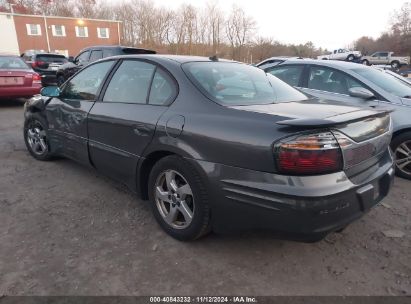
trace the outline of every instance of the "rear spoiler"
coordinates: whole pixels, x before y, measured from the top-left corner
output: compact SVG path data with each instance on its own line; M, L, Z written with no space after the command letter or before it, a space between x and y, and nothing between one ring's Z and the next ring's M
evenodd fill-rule
M329 117L322 119L309 119L311 118L293 119L285 120L277 122L277 124L282 125L300 127L321 128L333 126L346 123L360 120L366 118L384 116L392 112L392 109L375 109L371 110L365 109L354 111Z

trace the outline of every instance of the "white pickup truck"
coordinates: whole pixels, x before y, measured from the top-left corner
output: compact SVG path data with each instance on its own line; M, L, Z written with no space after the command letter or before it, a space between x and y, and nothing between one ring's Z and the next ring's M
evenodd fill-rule
M365 65L391 65L392 69L397 69L404 65L408 65L410 63L410 59L409 57L405 57L393 56L394 52L377 52L369 56L364 56L361 58L361 62Z
M352 61L361 58L361 52L357 51L353 51L345 49L337 49L339 50L334 50L331 54L318 56L317 59L324 60L333 60Z

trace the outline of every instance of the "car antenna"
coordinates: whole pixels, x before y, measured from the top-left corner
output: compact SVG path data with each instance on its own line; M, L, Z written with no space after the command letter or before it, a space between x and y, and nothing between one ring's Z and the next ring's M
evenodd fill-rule
M211 61L215 61L215 62L220 60L218 59L217 55L212 55L214 56L210 56L209 58Z

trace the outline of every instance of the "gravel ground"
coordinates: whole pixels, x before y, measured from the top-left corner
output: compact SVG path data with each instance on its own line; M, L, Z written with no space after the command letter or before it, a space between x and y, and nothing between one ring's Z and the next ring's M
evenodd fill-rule
M393 190L383 204L375 208L360 220L349 226L343 233L331 235L321 242L310 244L278 240L267 234L244 234L232 236L211 235L193 243L178 242L164 234L150 214L148 203L140 201L123 186L100 175L95 171L64 159L51 162L37 162L26 151L22 136L23 108L20 102L2 102L0 106L0 295L225 295L411 295L411 182L397 178Z

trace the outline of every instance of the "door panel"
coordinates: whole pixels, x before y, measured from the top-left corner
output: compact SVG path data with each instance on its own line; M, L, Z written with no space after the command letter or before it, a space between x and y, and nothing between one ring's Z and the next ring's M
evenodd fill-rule
M170 101L168 95L173 94L179 90L171 90L167 84L174 85L170 80L156 75L158 68L153 64L143 61L130 59L123 61L111 79L100 102L96 102L89 114L88 119L89 144L90 158L94 166L101 172L125 183L131 187L135 186L135 177L137 164L146 147L151 141L154 135L157 123L162 114L169 108L165 105ZM153 105L148 103L152 100ZM153 86L153 79L158 79L154 82ZM166 81L167 85L162 82Z
M138 161L145 148L153 138L157 122L161 115L168 107L162 106L155 106L143 104L113 103L111 102L97 102L89 113L88 122L89 142L90 158L93 165L101 172L125 183L132 187L134 183L134 178L136 171Z
M51 139L51 146L56 149L59 153L76 160L84 164L89 164L88 147L87 116L95 101L106 76L113 65L115 61L106 61L99 63L90 65L65 84L59 97L51 100L46 109L46 113L48 120Z

